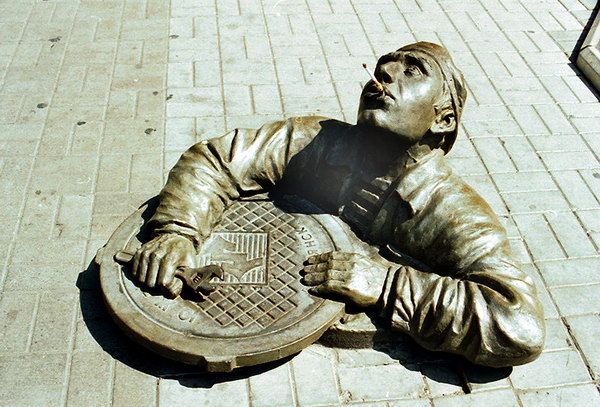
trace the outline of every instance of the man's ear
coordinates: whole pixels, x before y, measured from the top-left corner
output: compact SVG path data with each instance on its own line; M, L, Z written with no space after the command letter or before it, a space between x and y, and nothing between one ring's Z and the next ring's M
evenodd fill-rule
M446 105L445 107L436 110L437 115L435 120L433 124L429 130L434 134L443 134L453 132L455 131L457 125L454 110L451 106Z

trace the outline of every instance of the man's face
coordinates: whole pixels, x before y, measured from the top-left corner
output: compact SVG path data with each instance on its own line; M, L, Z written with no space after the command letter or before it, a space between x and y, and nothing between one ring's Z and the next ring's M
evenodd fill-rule
M382 85L385 91L385 95L378 91L373 81L369 81L365 86L361 94L357 121L359 125L372 126L391 132L409 144L413 144L421 139L430 128L436 118L434 104L439 101L443 91L443 76L437 63L428 55L417 50L400 50L380 57L375 72L375 76Z

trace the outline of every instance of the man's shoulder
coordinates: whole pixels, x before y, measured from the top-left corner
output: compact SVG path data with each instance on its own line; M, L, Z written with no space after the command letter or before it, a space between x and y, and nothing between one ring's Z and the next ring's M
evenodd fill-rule
M346 133L353 127L351 124L332 118L321 116L309 115L311 116L300 116L292 117L286 120L286 124L292 127L296 131L300 131L306 134L311 134L315 136L320 133L331 135Z
M258 129L247 129L237 128L236 132L245 134L248 136L252 135L260 139L283 138L299 140L300 139L314 139L318 137L322 142L329 143L325 140L337 140L341 137L348 139L350 135L354 133L352 129L356 126L338 120L322 116L311 116L298 116L266 123Z

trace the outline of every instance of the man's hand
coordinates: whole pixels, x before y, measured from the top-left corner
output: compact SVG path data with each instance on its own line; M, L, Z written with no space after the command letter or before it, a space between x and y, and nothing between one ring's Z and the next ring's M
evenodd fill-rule
M304 268L305 275L304 280L305 284L313 286L309 291L314 294L323 295L331 294L345 297L355 304L361 307L368 307L376 305L383 291L388 266L383 262L379 262L369 257L358 254L342 252L331 252L309 257Z
M175 234L162 234L141 246L136 253L134 257L132 269L133 275L143 284L151 288L157 286L163 287L171 297L175 297L179 295L181 290L182 284L173 284L175 273L178 267L185 266L193 267L193 261L194 247L192 243L188 238Z

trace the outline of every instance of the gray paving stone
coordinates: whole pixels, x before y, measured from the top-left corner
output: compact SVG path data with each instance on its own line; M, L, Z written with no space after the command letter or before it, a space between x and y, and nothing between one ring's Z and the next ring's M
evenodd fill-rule
M526 193L535 193L538 191L547 191L556 190L557 188L549 174L545 172L520 172L516 173L500 173L491 175L501 193L517 193L521 192Z
M339 366L338 371L342 396L349 401L367 401L386 400L404 398L416 398L424 393L424 383L418 370L412 371L399 364L391 364L387 365L371 366L357 368Z
M600 200L600 169L594 169L592 170L583 170L579 171L586 184L594 194L596 198Z
M442 407L459 406L464 407L469 406L480 406L484 405L488 407L498 407L519 406L517 398L512 390L499 390L481 393L437 399L434 400L434 407Z
M282 407L289 406L294 404L294 396L290 373L290 364L285 364L263 373L255 375L249 378L249 396L252 406L261 407Z
M107 353L101 352L75 352L72 357L69 375L69 381L67 399L67 404L74 406L104 406L108 404L112 397L112 391L114 362Z
M552 288L550 290L555 299L562 316L566 316L579 315L600 312L600 304L596 300L598 291L600 285L596 284L586 284L588 285L580 286L572 286Z
M545 389L519 394L519 399L524 407L539 407L553 405L570 405L583 403L590 406L597 405L600 403L600 395L596 387L591 384L569 387L562 387L551 389Z
M221 88L212 86L214 87L182 88L170 88L168 93L173 95L167 104L167 117L190 117L210 115L223 115L223 108Z
M293 359L292 364L293 379L296 387L297 397L298 404L302 406L310 406L339 403L339 398L337 385L332 360L325 354L310 347L305 350Z
M80 240L62 239L28 238L23 240L19 238L15 240L15 248L12 259L12 263L24 263L28 266L49 265L54 265L58 264L65 265L80 264L85 243Z
M567 285L593 283L600 283L600 277L597 272L598 268L598 257L589 257L591 258L573 259L567 259L547 262L545 261L536 263L540 271L544 277L549 286Z
M225 84L253 85L260 84L271 84L276 83L275 69L272 61L264 61L264 59L255 59L251 60L241 59L239 55L236 59L226 59L223 63L223 79Z
M537 153L533 149L525 137L506 137L502 139L503 145L515 165L519 171L543 171L545 169Z
M546 215L549 224L552 229L561 243L568 257L574 257L593 256L598 254L598 252L587 235L587 234L575 216L570 212L563 212L559 213Z
M582 350L586 361L594 374L594 379L598 380L600 376L600 319L599 315L587 315L567 318L568 323L578 345Z
M555 238L543 215L539 214L532 214L528 215L513 215L513 218L523 236L532 255L535 260L549 260L564 258L564 253L562 248Z
M584 227L586 233L595 243L596 247L600 247L600 210L592 210L590 211L581 211L577 212L577 216L581 221Z
M528 192L519 192L503 193L502 195L505 200L507 205L512 213L518 214L536 212L556 212L569 210L569 206L566 200L560 191L556 190L542 191L534 191Z
M205 405L213 407L245 406L249 405L248 387L246 380L242 379L229 381L215 381L208 377L198 377L182 378L178 381L173 379L163 379L159 380L158 392L159 396L158 401L158 406L181 406L181 407Z
M135 193L147 192L149 196L160 191L163 185L162 174L162 154L134 154L131 158L131 163L129 179L129 191Z
M448 161L457 174L461 176L480 175L484 175L488 173L482 161L478 156L460 157L448 156Z
M233 85L224 85L224 96L225 110L228 115L251 115L254 113L253 102L253 97L251 89L249 86Z
M30 237L50 237L49 232L53 229L58 208L60 197L55 194L45 193L32 194L26 198L25 207L22 214L18 232L18 236L25 238Z
M91 156L74 156L70 157L48 156L42 156L37 158L33 170L31 188L35 190L40 190L44 192L77 193L90 193L92 190L95 169L95 165L89 165L90 162L95 163L97 157Z
M576 77L564 77L564 82L568 85L570 90L575 94L580 102L587 103L597 103L598 99L595 92L585 83Z
M511 380L515 388L521 390L546 387L552 387L558 385L581 383L592 381L579 353L573 350L568 351L545 352L535 361L529 364L515 367L511 376Z
M573 86L570 85L571 77L556 77L548 76L544 78L543 84L548 92L552 95L553 99L560 103L576 103L580 100L576 94L573 90ZM576 80L579 78L573 78Z
M520 135L522 132L517 123L512 118L504 120L493 120L495 121L480 120L484 117L480 117L478 121L464 123L465 128L470 137L476 138L479 137L488 137Z
M41 292L34 325L32 329L30 349L33 353L58 352L68 352L70 349L70 345L74 329L74 320L78 297L72 292L64 292L54 291L52 292Z
M13 291L26 291L31 290L36 291L53 290L70 291L75 292L78 288L74 285L81 270L79 266L80 262L69 264L32 264L27 261L23 262L10 262L5 270L7 274L4 284L4 289L6 292Z
M2 166L0 170L0 192L2 195L21 194L25 191L28 176L30 172L31 166L33 159L28 157L10 158L4 157L0 159Z
M572 133L574 129L558 106L550 104L546 104L542 105L535 105L534 108L546 125L550 133L554 135L561 134L567 134ZM559 66L565 66L564 63Z
M575 171L557 171L552 174L561 189L574 209L589 209L598 207L598 202L584 181L579 172Z
M0 299L0 316L2 323L2 329L0 332L0 353L22 353L28 351L30 346L30 334L32 330L38 305L39 298L35 293L19 292L5 293Z
M196 138L195 119L190 117L191 118L174 118L169 121L166 126L165 137L165 149L168 151L178 150L179 151L184 150L196 143Z
M427 407L431 406L430 402L427 400L419 399L421 400L414 399L412 400L403 400L395 401L387 403L388 406L393 407Z
M0 403L9 406L25 406L29 405L52 406L59 406L65 404L62 400L64 377L67 359L66 354L54 353L55 354L0 355L0 392Z
M145 374L117 361L115 365L112 401L112 406L145 406L156 405L157 391L157 385L158 379L150 375Z
M600 154L600 141L598 135L598 133L587 133L581 135L594 154L597 156Z
M114 154L112 155L103 155L100 160L99 173L96 185L96 190L103 192L127 192L129 181L129 172L131 157L129 154Z
M483 139L477 139L473 140L475 147L481 156L487 169L491 173L515 172L516 169L510 157L504 149L500 140L496 138L485 138Z
M591 152L586 151L584 152L540 152L539 155L547 166L549 170L576 170L598 168L598 161Z

